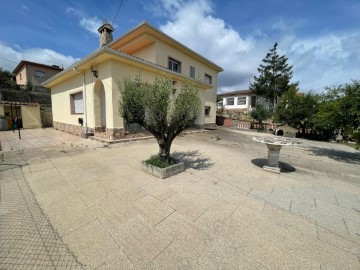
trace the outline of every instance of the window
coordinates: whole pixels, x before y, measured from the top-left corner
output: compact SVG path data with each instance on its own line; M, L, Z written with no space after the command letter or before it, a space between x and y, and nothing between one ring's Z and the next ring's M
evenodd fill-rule
M205 106L205 116L210 116L210 114L211 106Z
M189 74L190 78L195 79L195 67L191 66L190 67L190 73Z
M210 85L212 85L212 76L211 76L207 74L205 74L204 78L204 82Z
M83 114L84 112L84 108L83 93L81 92L77 92L79 93L72 94L70 95L71 109L71 113L74 114Z
M251 107L256 107L256 96L251 96Z
M234 98L227 98L226 101L226 105L234 105Z
M175 72L181 73L181 62L178 61L172 58L169 58L168 61L168 69L169 69Z
M45 78L45 72L41 71L35 71L35 77L38 78Z
M20 80L22 80L22 76L20 72L19 75Z
M238 97L237 101L237 105L246 105L246 97Z

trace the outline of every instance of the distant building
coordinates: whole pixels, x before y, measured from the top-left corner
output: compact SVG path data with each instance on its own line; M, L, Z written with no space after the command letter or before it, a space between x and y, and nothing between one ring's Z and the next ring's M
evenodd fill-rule
M16 77L16 81L18 85L25 85L29 83L34 87L33 90L35 90L40 87L42 83L63 70L63 68L58 67L60 66L52 65L53 66L33 62L22 60L13 71Z
M261 97L257 97L255 93L251 90L240 90L238 91L229 92L223 93L217 95L222 98L222 103L221 100L218 104L218 105L222 105L227 110L234 110L238 111L243 112L251 111L251 109L256 107L256 104L260 104L266 107L269 107L269 103L266 99ZM275 105L276 106L278 102L278 100L277 99Z

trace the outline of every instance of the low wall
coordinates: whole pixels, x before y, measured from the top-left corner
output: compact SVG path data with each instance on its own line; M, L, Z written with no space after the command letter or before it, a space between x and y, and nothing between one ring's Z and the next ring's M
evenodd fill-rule
M80 125L75 125L69 124L53 121L53 127L57 130L58 130L75 135L80 136L82 136L82 132L81 127Z

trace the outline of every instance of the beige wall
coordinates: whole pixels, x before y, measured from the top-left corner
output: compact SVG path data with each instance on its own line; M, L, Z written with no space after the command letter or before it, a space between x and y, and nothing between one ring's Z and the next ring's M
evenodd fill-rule
M71 108L70 95L77 92L82 91L82 84L83 78L82 74L77 74L77 75L52 88L51 90L52 108L53 117L53 121L71 124L75 125L79 125L78 122L78 118L83 116L83 114L71 114ZM86 78L90 76L87 74Z
M155 43L153 43L134 52L131 54L133 55L151 62L154 63L156 63L156 47Z
M21 106L21 113L23 125L23 128L41 128L41 127L40 106Z
M16 83L20 85L25 85L27 82L27 71L26 66L23 66L23 67L20 71L16 76Z
M2 105L0 105L0 115L5 115L4 108L4 106Z
M25 64L22 68L18 74L16 74L16 80L17 84L24 85L28 83L26 82L31 82L33 86L40 86L42 82L50 78L61 71L41 66L29 64ZM45 73L45 78L41 78L35 77L35 71L41 71ZM20 77L20 73L21 75L21 80Z

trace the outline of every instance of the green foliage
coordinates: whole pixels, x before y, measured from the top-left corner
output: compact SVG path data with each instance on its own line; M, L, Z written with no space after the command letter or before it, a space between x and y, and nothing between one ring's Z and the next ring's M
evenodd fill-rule
M159 156L158 155L154 155L156 156L153 156L149 159L145 161L146 163L159 168L165 168L170 166L173 165L177 164L176 160L175 160L171 158L169 162L163 162Z
M16 89L17 86L16 81L15 75L9 71L5 70L1 68L0 69L0 86L1 88Z
M315 127L329 136L333 134L335 131L340 130L341 134L346 136L354 134L356 138L360 125L360 82L355 79L352 83L337 87L330 87L326 88L326 92L322 94L320 98L319 109L315 116L313 117L312 122Z
M305 129L311 127L311 120L318 110L318 106L319 96L311 91L305 94L298 93L296 87L292 86L286 93L284 93L279 103L276 108L275 113L275 117L276 121L282 122L287 124L296 128L301 127L304 133Z
M259 104L251 111L251 117L259 122L260 126L260 129L264 129L263 125L263 121L267 120L268 119L272 116L272 111L267 108Z
M263 62L258 69L259 75L258 77L254 76L254 82L250 84L250 89L255 92L257 96L264 97L270 101L270 108L273 109L274 105L275 98L280 97L292 87L297 87L298 83L290 83L292 76L292 67L287 64L287 59L285 55L279 56L277 52L277 48L278 44L276 42L273 47L262 61Z
M153 84L150 85L142 81L140 73L132 80L126 76L120 84L121 97L119 101L119 111L127 123L138 123L154 135L160 147L159 156L163 162L170 162L170 150L172 142L182 131L194 125L199 114L200 110L199 83L190 80L184 79L181 84L181 90L173 93L172 78L157 75Z

